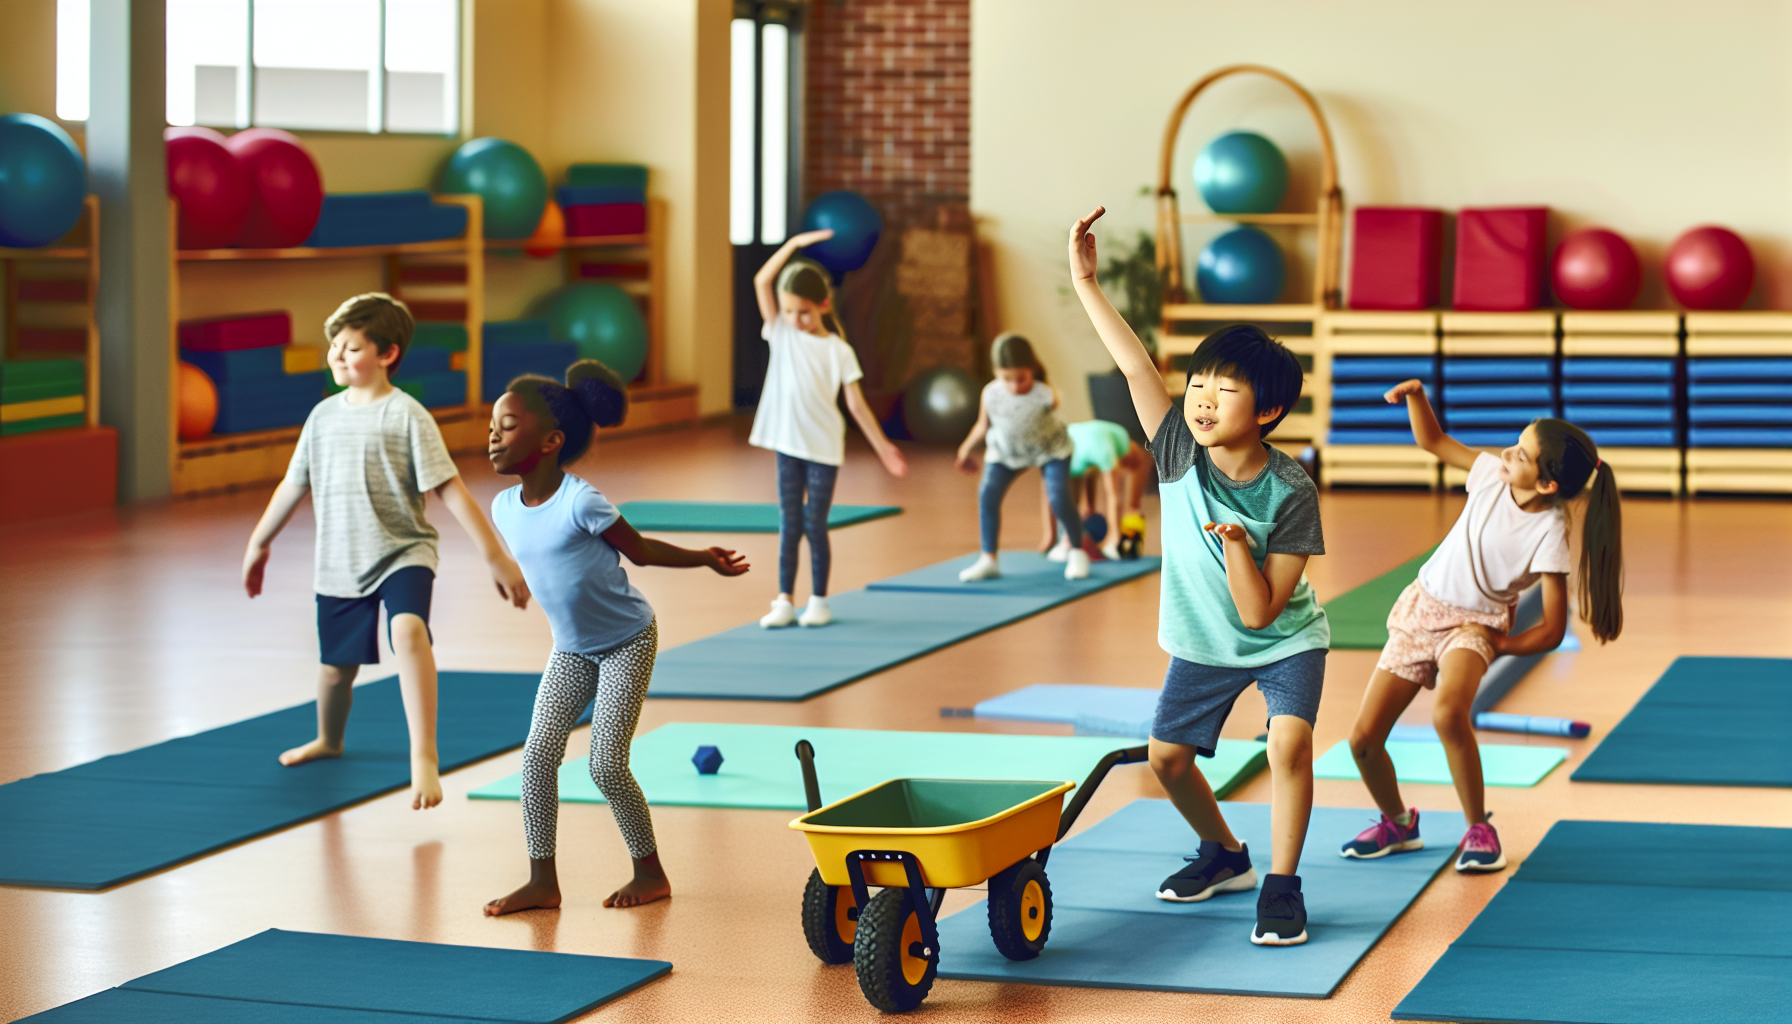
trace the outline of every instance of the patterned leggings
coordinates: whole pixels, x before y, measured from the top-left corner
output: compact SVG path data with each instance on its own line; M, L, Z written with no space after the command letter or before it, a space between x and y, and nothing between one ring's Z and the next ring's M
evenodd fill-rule
M657 851L648 805L629 767L630 747L650 681L657 650L657 619L621 646L597 655L585 656L554 650L539 687L531 727L524 747L522 794L526 845L530 859L546 859L555 856L559 799L558 770L564 756L567 740L586 704L593 704L590 770L592 778L609 803L632 858L641 859Z
M806 536L810 545L813 595L827 596L831 556L828 522L839 467L804 460L777 453L780 519L780 556L779 567L780 593L789 594L793 592L796 580L800 540Z

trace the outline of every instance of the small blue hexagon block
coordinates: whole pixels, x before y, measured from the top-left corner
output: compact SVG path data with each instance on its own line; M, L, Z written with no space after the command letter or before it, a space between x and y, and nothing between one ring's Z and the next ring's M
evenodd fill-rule
M697 748L692 760L699 773L705 775L713 775L717 773L723 762L723 757L718 748L712 745L702 745Z

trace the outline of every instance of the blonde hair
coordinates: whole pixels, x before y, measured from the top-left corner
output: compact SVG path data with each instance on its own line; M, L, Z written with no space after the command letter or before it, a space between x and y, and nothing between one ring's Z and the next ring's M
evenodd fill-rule
M831 333L845 340L845 333L838 318L833 286L828 273L818 264L806 259L798 258L790 261L779 274L777 290L820 304L826 303L829 308L820 316L823 327Z

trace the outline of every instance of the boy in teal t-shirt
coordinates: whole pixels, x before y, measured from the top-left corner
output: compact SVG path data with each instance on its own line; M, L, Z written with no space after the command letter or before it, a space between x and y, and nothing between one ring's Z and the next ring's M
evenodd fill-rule
M1099 207L1075 225L1069 242L1073 283L1102 340L1127 379L1140 421L1153 431L1151 449L1160 477L1163 560L1159 644L1172 656L1151 731L1150 764L1172 801L1201 839L1198 854L1158 887L1159 899L1199 902L1219 893L1255 889L1258 881L1247 848L1232 834L1194 757L1212 755L1222 726L1240 692L1256 681L1269 709L1269 759L1273 785L1271 871L1263 882L1251 942L1261 945L1291 945L1306 942L1306 915L1297 868L1312 805L1312 736L1330 639L1327 621L1303 575L1308 556L1324 553L1316 488L1296 462L1262 441L1299 399L1302 371L1294 354L1253 325L1232 325L1208 335L1191 358L1183 410L1175 409L1151 356L1105 296L1096 279L1096 246L1088 228L1106 211Z

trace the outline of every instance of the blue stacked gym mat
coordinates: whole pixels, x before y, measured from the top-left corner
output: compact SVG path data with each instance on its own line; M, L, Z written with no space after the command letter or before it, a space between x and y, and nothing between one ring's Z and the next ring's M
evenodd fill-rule
M999 556L1004 578L973 584L958 583L955 573L973 560L970 555L829 597L834 623L826 628L763 629L754 622L661 652L648 696L666 698L800 701L1089 594L1158 571L1160 558L1095 562L1088 580L1064 581L1063 567L1034 552L1002 552Z
M343 757L290 768L278 764L278 754L317 735L315 702L54 772L36 775L0 787L0 884L98 891L251 838L327 814L409 784L409 743L397 678L391 677L356 687ZM444 672L440 672L437 735L441 771L447 772L521 745L528 731L539 676L532 673Z
M563 381L566 370L578 357L577 347L569 342L556 342L551 335L549 322L544 319L522 319L507 321L487 321L482 328L482 394L484 402L495 402L510 381L525 374L535 374Z
M1340 356L1332 359L1331 424L1327 439L1330 444L1391 445L1410 445L1413 441L1405 403L1387 403L1385 393L1397 384L1415 378L1424 381L1428 394L1435 398L1437 391L1436 360L1430 356Z
M1255 920L1257 891L1220 895L1201 903L1172 903L1155 898L1156 886L1196 851L1198 839L1168 800L1143 799L1132 802L1094 826L1054 846L1047 865L1054 909L1048 944L1036 959L1019 962L1006 960L992 945L983 902L942 920L940 978L1031 984L1314 998L1326 998L1451 858L1465 828L1459 812L1426 811L1424 849L1367 862L1339 858L1336 843L1355 835L1376 812L1363 809L1314 807L1308 840L1299 865L1308 917L1309 942L1293 947L1258 947L1247 941ZM1260 875L1267 871L1271 846L1269 805L1223 802L1220 806L1230 827L1249 847Z
M1764 1024L1787 1021L1792 990L1792 829L1567 820L1558 822L1483 911L1394 1010L1393 1019L1486 1022L1568 1022L1592 1024Z
M1497 448L1512 445L1531 420L1556 415L1557 395L1552 357L1494 357L1462 356L1443 359L1442 418L1446 431L1467 446Z
M1676 359L1672 357L1634 357L1626 358L1566 357L1561 361L1563 417L1586 430L1600 447L1673 448L1679 444L1676 416Z
M673 966L665 961L425 943L270 929L226 947L25 1019L36 1024L241 1024L316 1024L325 1021L347 1024L485 1024L549 1024L570 1020L667 974Z
M1571 775L1573 781L1699 785L1792 786L1792 658L1682 657L1676 659L1643 697Z
M1792 448L1792 358L1694 357L1688 359L1688 446L1694 448Z
M412 345L407 351L392 379L394 384L409 394L428 409L465 405L467 401L466 376L465 371L452 369L453 352L446 348L429 345Z
M435 203L432 195L426 190L404 190L390 192L325 194L315 228L303 244L312 247L348 247L405 244L456 238L465 233L468 220L468 208L459 205Z

